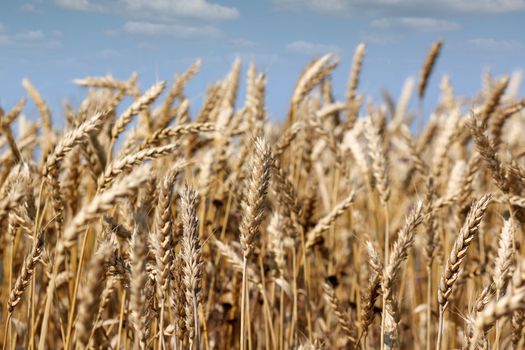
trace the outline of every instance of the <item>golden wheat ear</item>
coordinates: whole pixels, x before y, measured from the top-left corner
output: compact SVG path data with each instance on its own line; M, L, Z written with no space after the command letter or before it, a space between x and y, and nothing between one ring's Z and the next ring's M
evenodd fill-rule
M438 58L443 45L442 40L437 40L431 47L424 61L423 67L420 72L418 86L418 95L421 100L424 97L430 76Z
M180 196L180 203L181 219L183 226L183 234L181 244L182 245L181 252L184 263L182 269L186 303L185 307L186 327L188 334L190 344L193 344L196 349L199 349L200 339L198 307L201 293L202 265L201 245L198 230L199 223L198 222L197 210L199 198L196 190L186 184Z

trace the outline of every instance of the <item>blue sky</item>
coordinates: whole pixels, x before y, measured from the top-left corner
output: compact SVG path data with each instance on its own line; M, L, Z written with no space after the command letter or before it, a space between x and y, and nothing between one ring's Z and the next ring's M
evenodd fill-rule
M184 71L198 56L204 60L201 70L186 90L194 105L199 105L207 85L225 76L236 56L241 58L245 68L254 59L260 70L266 72L268 81L267 100L270 117L275 120L283 120L294 83L306 63L313 58L327 52L336 52L341 62L334 75L335 96L342 99L354 50L358 43L365 41L367 48L360 91L378 100L384 87L397 99L405 78L417 75L427 50L435 39L444 38L444 48L429 88L428 105L437 101L440 76L448 73L457 94L470 95L479 90L483 68L488 67L494 75L509 74L525 66L525 0L270 0L266 1L202 0L14 0L0 2L0 105L7 110L25 93L20 83L24 77L29 78L51 105L55 118L61 115L61 102L66 98L77 105L85 90L74 85L72 80L86 76L111 74L118 79L127 79L133 71L138 71L142 90L157 80L171 80L175 73ZM30 105L27 114L37 113Z

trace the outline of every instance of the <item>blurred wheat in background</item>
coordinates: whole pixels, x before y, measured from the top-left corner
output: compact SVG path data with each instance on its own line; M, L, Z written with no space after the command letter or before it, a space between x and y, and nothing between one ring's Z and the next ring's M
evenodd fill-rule
M482 91L468 99L455 96L449 77L441 77L441 98L433 111L423 103L434 65L442 52L442 41L435 42L424 61L417 84L408 81L398 102L385 93L383 102L366 101L359 91L360 71L366 60L364 43L356 48L343 102L334 100L332 75L339 59L329 54L310 61L293 89L287 119L282 123L268 121L265 109L266 78L253 63L242 78L240 61L235 61L224 80L211 84L200 107L185 97L185 85L201 68L199 59L172 82L161 81L141 92L136 73L125 82L108 77L86 77L75 82L86 88L86 96L77 109L65 104L63 119L51 111L35 86L25 79L22 84L38 109L40 119L28 120L24 115L26 98L0 112L2 153L0 165L1 289L2 344L4 349L422 349L522 349L525 314L525 266L522 223L525 219L524 100L517 96L519 76L485 77ZM415 86L420 107L412 108L409 102ZM238 96L240 80L246 78L246 96Z

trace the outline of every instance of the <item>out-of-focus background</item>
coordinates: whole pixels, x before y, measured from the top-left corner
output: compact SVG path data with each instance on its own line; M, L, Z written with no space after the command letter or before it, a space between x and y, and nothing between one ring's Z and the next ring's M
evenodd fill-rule
M21 82L24 77L29 78L50 105L55 116L61 114L63 100L67 99L75 106L81 99L85 91L73 83L72 79L110 74L117 79L127 79L133 71L139 72L141 89L145 89L156 80L171 80L175 73L184 71L196 58L201 57L204 62L199 73L187 86L188 96L195 105L201 102L207 85L225 76L235 58L241 58L245 69L250 61L255 61L259 69L266 72L268 81L267 100L270 120L284 120L288 99L297 78L308 61L329 51L337 54L341 62L334 75L335 97L343 97L353 53L358 43L365 41L367 48L360 88L365 95L375 99L381 98L381 89L387 89L396 99L406 78L416 76L432 42L438 38L443 38L444 47L430 84L426 104L433 105L437 102L440 78L445 74L449 75L456 93L460 95L473 95L480 88L483 72L488 70L495 75L516 72L525 62L525 0L275 0L271 1L159 0L16 0L0 2L0 105L9 109L25 94ZM38 114L32 104L25 110L29 116Z

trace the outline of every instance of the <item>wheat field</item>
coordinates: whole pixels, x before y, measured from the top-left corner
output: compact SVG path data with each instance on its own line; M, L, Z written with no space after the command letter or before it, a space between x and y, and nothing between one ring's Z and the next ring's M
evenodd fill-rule
M368 100L359 90L360 70L366 62L364 43L356 48L346 87L332 86L332 75L339 59L329 54L313 59L304 69L291 93L288 115L281 123L268 120L265 108L266 77L251 63L243 76L240 61L235 61L224 79L209 85L203 103L196 107L185 95L185 86L200 69L199 59L171 82L161 81L141 92L137 73L125 81L108 76L83 78L74 82L85 88L85 98L77 108L66 103L62 113L52 113L40 92L27 80L22 81L28 97L0 112L2 154L0 171L1 279L2 349L374 349L520 349L524 347L525 295L525 266L522 224L525 219L524 100L519 97L519 75L493 77L486 71L479 94L466 98L455 94L449 77L432 77L432 69L442 53L442 41L436 41L423 60L418 80L407 80L397 102L386 91L381 101ZM425 97L428 84L439 84L442 93L433 111ZM38 117L27 118L24 113L28 99L37 107ZM335 101L333 89L344 90L344 101ZM240 79L246 79L246 96L239 96Z

